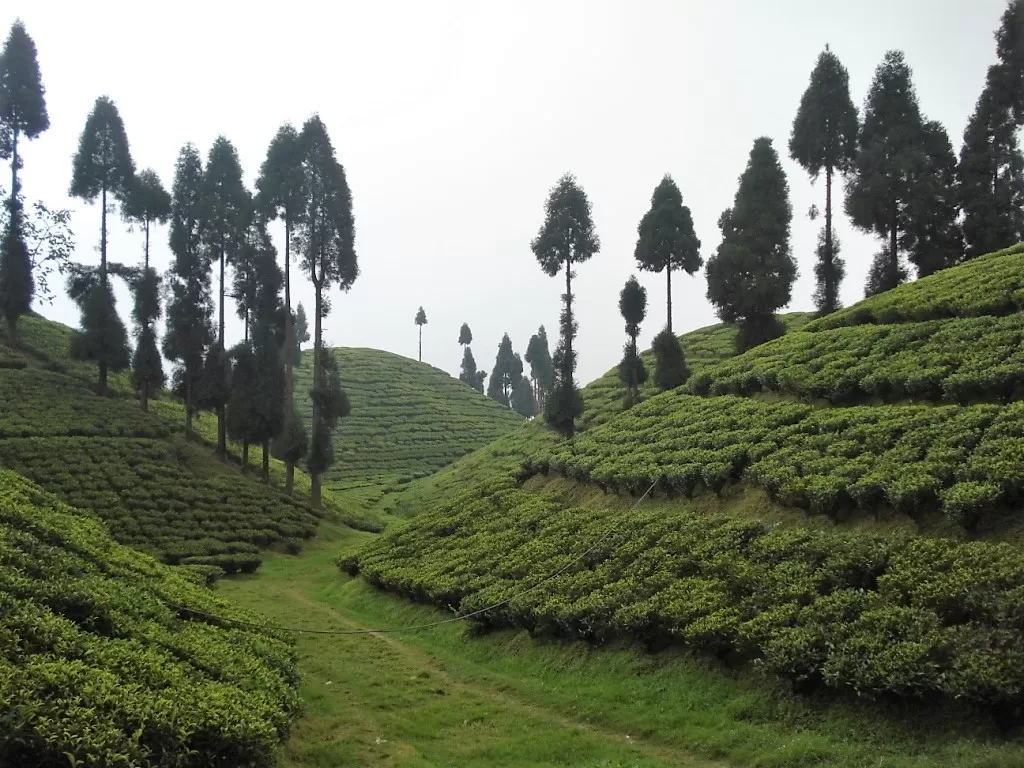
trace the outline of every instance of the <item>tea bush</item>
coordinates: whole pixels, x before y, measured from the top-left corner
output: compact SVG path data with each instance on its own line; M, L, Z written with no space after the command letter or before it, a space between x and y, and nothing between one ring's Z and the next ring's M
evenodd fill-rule
M0 470L0 724L0 764L25 768L66 765L143 766L272 766L278 743L287 737L298 705L295 653L289 642L272 633L219 625L196 612L259 623L259 618L232 606L203 587L200 573L168 568L148 557L113 542L102 523L85 511L72 509L12 472Z

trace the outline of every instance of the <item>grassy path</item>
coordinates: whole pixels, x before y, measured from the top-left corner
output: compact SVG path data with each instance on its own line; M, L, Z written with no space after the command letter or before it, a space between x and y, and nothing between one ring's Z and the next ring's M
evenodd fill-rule
M986 728L965 726L952 716L921 720L911 712L855 704L824 706L821 702L797 700L757 676L724 673L680 652L640 653L628 647L594 650L584 644L530 639L524 632L505 632L467 640L464 626L457 623L417 633L334 636L298 634L305 711L283 751L283 764L290 767L391 766L413 767L522 766L729 768L750 766L864 768L1024 768L1024 744L1002 741ZM302 556L269 555L256 576L223 580L219 589L227 596L264 614L275 624L321 629L349 629L406 626L438 618L438 612L375 591L359 579L345 578L333 564L339 550L369 535L326 522Z
M300 635L298 642L304 679L302 693L306 709L283 753L285 766L644 766L692 766L696 768L725 768L725 764L699 759L687 751L648 742L641 737L602 728L576 713L562 712L516 696L499 676L478 675L478 671L459 668L407 641L403 635L374 634L349 636ZM294 626L336 629L364 629L378 624L361 620L357 613L336 609L362 589L359 582L342 579L331 562L340 544L359 534L327 525L309 552L298 558L272 555L256 577L223 581L221 591L239 602L263 612L272 621Z

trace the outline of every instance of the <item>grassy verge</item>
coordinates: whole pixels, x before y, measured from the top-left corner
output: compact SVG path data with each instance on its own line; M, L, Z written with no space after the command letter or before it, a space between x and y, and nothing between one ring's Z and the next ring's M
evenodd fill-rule
M987 726L954 713L921 714L889 706L794 698L779 685L747 674L732 673L673 650L652 655L629 646L595 649L584 644L533 640L524 632L503 632L480 638L468 638L461 623L412 634L298 637L306 711L284 753L286 766L392 765L397 766L471 765L574 766L812 766L903 768L1024 766L1024 741L1004 741ZM341 577L333 566L335 552L369 535L325 523L309 551L298 557L270 556L256 577L223 581L221 591L247 607L260 608L272 621L308 627L344 629L407 625L444 617L443 613L374 591L360 580Z

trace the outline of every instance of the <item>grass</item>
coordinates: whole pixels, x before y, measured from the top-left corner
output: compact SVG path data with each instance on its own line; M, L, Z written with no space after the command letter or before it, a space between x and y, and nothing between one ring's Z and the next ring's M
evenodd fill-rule
M1024 765L1024 742L1002 740L980 721L936 711L926 715L908 708L793 696L771 681L752 674L738 674L672 649L653 655L624 643L597 648L580 642L533 640L524 631L501 631L482 637L468 636L460 623L419 632L393 635L297 636L305 711L283 751L284 766L595 766L786 767L822 765L839 768L924 768L943 766L1007 768ZM258 575L220 581L220 592L241 605L263 610L272 621L306 627L342 629L398 627L445 618L448 614L382 593L330 568L337 549L374 538L325 523L312 547L297 558L272 554Z
M375 486L384 487L400 485L431 474L456 459L487 444L523 423L523 419L509 409L482 395L438 368L387 352L357 348L337 348L332 351L338 362L343 385L351 401L351 415L342 420L334 435L335 464L326 475L326 484L335 489ZM295 369L296 409L308 424L311 418L312 353L304 352L302 365Z

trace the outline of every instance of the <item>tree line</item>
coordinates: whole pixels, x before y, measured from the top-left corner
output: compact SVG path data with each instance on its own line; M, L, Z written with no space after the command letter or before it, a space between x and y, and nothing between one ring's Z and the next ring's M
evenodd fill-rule
M820 316L840 309L839 288L846 273L833 223L833 184L837 175L845 181L843 210L855 228L876 235L880 241L864 287L867 297L891 289L909 279L908 260L919 278L985 253L1003 249L1024 239L1024 164L1016 133L1024 123L1024 0L1009 0L995 35L998 63L989 67L984 88L966 127L958 161L943 125L923 115L903 51L889 50L876 68L861 115L850 96L848 71L827 44L819 56L797 109L788 142L789 155L816 181L825 172L825 220L816 246L814 303ZM756 137L732 203L717 219L722 240L705 264L691 214L675 181L667 173L653 191L650 206L638 224L634 257L640 270L666 274L667 324L653 341L656 386L667 390L685 383L689 373L680 344L672 329L671 278L678 269L692 276L704 266L708 299L723 322L736 324L738 352L748 349L784 333L776 312L790 303L798 269L790 244L791 209L788 181L771 137ZM601 250L588 198L572 174L567 173L549 190L542 227L530 245L543 271L553 277L565 272L559 342L554 355L555 379L544 406L545 421L564 436L571 437L583 406L573 378L577 358L571 345L579 328L573 316L572 280L576 268ZM648 374L635 342L646 313L647 292L632 275L620 294L619 306L628 336L619 370L628 406L637 401Z
M331 308L325 291L336 286L346 291L358 277L350 191L324 125L314 114L299 131L285 124L270 145L254 191L245 190L237 154L228 139L219 136L204 161L191 143L180 150L172 191L164 193L154 172L135 172L123 124L111 99L101 96L87 120L72 167L71 195L101 204L100 266L57 262L68 274L68 290L82 311L82 332L76 335L71 352L98 365L98 389L105 391L107 371L132 367L142 402L162 381L154 325L164 309L168 318L163 353L176 363L174 387L186 403L189 425L197 408L218 413L218 450L223 456L228 427L246 442L271 443L289 466L289 489L294 463L306 457L318 498L320 473L330 464L330 429L350 408L322 340L321 323ZM890 49L876 68L861 115L850 96L848 72L828 46L820 53L796 111L786 149L813 181L825 176L824 223L816 246L814 303L820 315L836 311L845 270L834 228L833 183L844 180L843 212L856 228L875 235L879 242L864 289L869 296L909 280L908 261L920 277L1024 238L1024 161L1015 134L1024 121L1024 0L1009 0L995 35L997 56L966 128L958 159L943 125L924 116L902 51ZM658 388L678 387L688 377L687 361L672 328L672 273L705 271L708 298L722 321L736 324L740 351L781 334L777 311L790 303L798 269L789 240L792 217L788 181L771 137L756 137L731 205L717 218L722 240L706 261L680 188L668 173L657 185L638 227L634 255L638 269L666 275L666 324L653 343ZM503 337L487 389L492 397L531 415L542 411L549 426L571 437L583 403L574 379L577 357L572 282L578 268L601 250L589 199L569 172L549 190L542 225L529 245L544 273L565 279L557 346L530 381L527 399L522 360ZM20 22L15 22L0 58L0 155L11 161L12 185L0 259L0 308L13 341L19 316L27 313L47 258L34 257L18 183L20 141L31 140L50 127L34 45ZM290 297L291 249L314 288L314 423L308 440L293 414L294 317ZM120 202L123 217L141 225L148 241L151 226L169 221L173 267L163 280L150 269L146 247L141 267L107 262L106 237L108 201ZM635 343L646 314L646 293L632 276L619 297L627 338L619 370L631 404L649 376ZM133 285L136 347L132 358L108 281L111 274ZM246 328L243 349L224 350L225 297L234 299ZM284 225L283 301L268 227L278 218ZM460 379L482 392L484 379L461 332L465 351ZM284 392L281 414L274 411L267 392ZM61 252L42 238L34 253ZM283 359L283 384L277 384L275 355ZM170 294L165 307L160 307L161 280ZM421 307L415 319L421 336L426 317ZM231 374L249 367L262 373L255 377ZM235 275L229 294L225 278L228 267ZM217 276L215 302L210 272Z
M322 473L333 463L332 432L351 409L335 359L323 345L322 322L330 310L329 289L348 290L358 277L351 192L324 123L314 114L299 129L284 123L269 145L253 191L245 187L237 150L225 136L217 137L204 160L195 144L186 143L179 151L170 192L152 169L137 170L119 109L108 96L100 96L87 116L72 163L69 195L100 206L100 264L72 263L69 230L48 227L68 223L64 212L39 214L27 226L18 175L24 165L17 146L50 128L35 45L20 19L13 24L0 57L0 154L11 163L12 182L0 259L0 306L12 345L18 343L18 319L28 313L36 290L35 274L48 274L42 267L48 259L67 277L68 294L81 310L81 330L72 335L70 356L97 364L97 393L107 394L109 371L130 370L144 411L150 396L166 384L155 324L166 313L162 353L175 364L170 386L186 405L186 434L194 435L193 418L200 409L216 413L218 427L217 452L224 459L228 437L242 441L244 467L251 444L263 446L262 480L268 482L271 451L287 463L286 490L292 494L295 464L304 459L312 479L311 504L320 505ZM314 287L312 421L310 435L294 411L294 366L301 363L300 344L310 338L304 309L291 307L292 250L302 273ZM108 259L108 215L116 203L123 219L140 227L144 237L141 264L129 265ZM172 264L165 276L150 265L150 242L155 226L168 224ZM116 306L111 278L124 279L133 294L134 351ZM244 326L244 340L228 350L225 344L225 317L229 298ZM275 219L284 223L284 270L268 229ZM35 231L40 258L33 263L30 236Z

